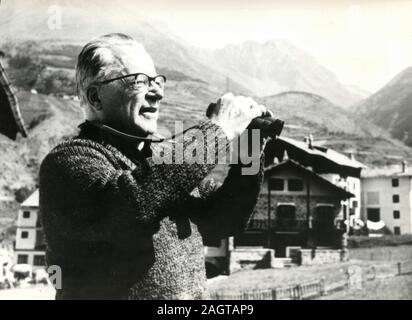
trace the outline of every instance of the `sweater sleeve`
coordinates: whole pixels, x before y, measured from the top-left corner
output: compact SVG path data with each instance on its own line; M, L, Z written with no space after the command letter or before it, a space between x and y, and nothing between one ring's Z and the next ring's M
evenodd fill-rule
M200 198L192 198L193 203L192 210L195 213L192 219L197 225L206 245L215 242L220 239L238 234L245 229L256 204L260 192L263 179L263 170L264 156L261 155L260 169L258 173L254 175L242 175L241 171L242 165L232 165L227 177L221 187L216 190L212 187L207 188L207 190L199 190Z
M40 186L45 188L49 184L48 190L51 191L53 187L50 183L51 177L58 177L58 184L63 184L76 190L78 194L98 198L104 203L111 205L115 204L127 208L135 217L138 222L145 224L157 221L167 214L167 209L176 203L186 194L196 187L215 166L219 155L228 149L229 142L221 128L213 124L208 120L197 125L197 135L185 134L182 138L183 151L190 150L199 150L212 157L214 161L192 163L193 153L184 152L180 153L177 147L159 146L163 151L163 159L173 158L175 163L159 163L158 153L132 170L122 170L102 151L89 146L73 145L58 149L50 154L42 163L40 175Z

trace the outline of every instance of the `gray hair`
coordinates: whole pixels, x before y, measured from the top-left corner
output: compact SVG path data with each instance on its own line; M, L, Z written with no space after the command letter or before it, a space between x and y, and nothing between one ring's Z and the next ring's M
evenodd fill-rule
M80 100L82 106L88 106L87 90L92 82L105 80L114 71L123 71L123 64L120 58L115 53L115 48L119 46L140 46L144 51L144 47L133 38L127 35L119 33L112 33L94 39L85 45L79 55L76 68L76 77L77 89Z

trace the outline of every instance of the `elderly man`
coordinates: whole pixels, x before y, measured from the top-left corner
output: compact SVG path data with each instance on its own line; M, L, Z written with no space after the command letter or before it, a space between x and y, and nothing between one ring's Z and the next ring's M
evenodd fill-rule
M152 60L143 47L132 38L122 34L109 34L88 43L79 54L76 75L81 100L87 119L82 125L78 137L60 144L49 153L42 163L40 173L40 204L43 224L47 242L47 261L49 265L59 265L62 271L62 288L57 288L56 299L201 299L205 297L206 280L202 237L218 239L232 235L244 228L255 205L260 190L262 171L254 175L241 175L241 165L232 165L221 188L199 187L216 163L193 163L184 152L180 154L166 142L158 144L151 143L150 136L156 131L161 99L164 95L165 76L157 75ZM195 139L183 136L183 149L200 149L217 160L219 152L227 150L229 142L239 136L254 118L259 116L266 110L251 99L226 94L219 100L209 117L193 128L202 133ZM182 161L170 164L155 162L154 157L159 152L174 152L173 159L180 157Z

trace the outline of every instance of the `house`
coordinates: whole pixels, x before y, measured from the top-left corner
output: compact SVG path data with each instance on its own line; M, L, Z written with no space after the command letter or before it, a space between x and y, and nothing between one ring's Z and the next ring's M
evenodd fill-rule
M348 157L330 148L325 147L314 141L311 135L304 141L298 141L294 139L283 137L279 138L273 148L278 148L275 154L278 159L282 159L283 155L286 151L289 157L295 160L302 165L310 167L315 172L334 184L353 194L353 197L341 201L344 219L348 221L348 227L353 225L355 220L360 219L361 187L360 174L367 167L363 164L355 159L353 153ZM274 157L268 157L269 161Z
M412 234L412 172L409 172L406 162L403 162L401 166L397 166L374 168L363 171L361 176L362 188L362 207L361 217L364 221L368 220L368 228L375 229L385 226L387 232L395 235L408 234Z
M209 265L226 258L227 272L231 272L242 264L261 259L281 260L287 263L291 262L290 258L298 252L299 263L306 264L345 260L347 256L344 246L343 235L356 218L360 218L361 185L360 175L365 166L352 157L348 157L331 149L315 143L312 138L301 141L285 137L280 137L266 144L265 155L265 180L257 205L246 230L241 234L221 242L220 247L206 250L206 261ZM239 262L233 263L234 258Z
M31 195L21 205L18 214L17 223L17 227L14 254L14 263L19 264L27 264L31 265L35 268L45 267L45 251L46 247L44 235L39 216L39 191L37 190Z
M336 185L309 169L289 159L266 168L263 187L253 215L245 232L234 238L234 247L247 246L262 246L275 249L276 257L285 257L287 247L297 246L304 247L329 247L339 249L341 245L341 235L345 232L343 211L341 202L353 197L353 194Z

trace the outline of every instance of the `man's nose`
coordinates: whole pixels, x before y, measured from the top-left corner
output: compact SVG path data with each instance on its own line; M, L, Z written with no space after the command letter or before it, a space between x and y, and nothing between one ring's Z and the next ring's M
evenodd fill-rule
M151 81L149 85L147 94L146 95L146 99L162 100L164 94L163 92L163 89L158 86L154 81Z

